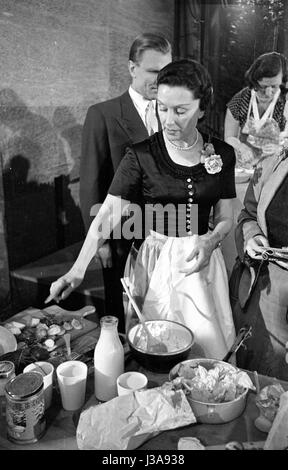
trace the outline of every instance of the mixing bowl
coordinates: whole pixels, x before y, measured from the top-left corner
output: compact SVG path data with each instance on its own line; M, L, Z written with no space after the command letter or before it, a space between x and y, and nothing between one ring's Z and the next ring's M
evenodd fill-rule
M187 357L194 342L194 336L189 328L177 322L166 320L150 320L145 323L152 335L167 346L167 352L153 352L147 350L147 337L144 329L141 324L134 325L128 332L127 337L127 341L132 354L136 361L144 367L149 370L163 373L167 372L176 364Z
M243 393L233 400L226 402L214 403L196 400L187 395L187 399L198 422L200 423L219 424L228 422L233 420L242 414L246 406L248 389L245 389ZM208 370L218 364L228 369L237 369L236 367L220 360L204 358L197 358L183 361L173 367L169 374L169 380L172 380L179 376L178 372L181 365L190 365L193 367L200 365L204 367Z

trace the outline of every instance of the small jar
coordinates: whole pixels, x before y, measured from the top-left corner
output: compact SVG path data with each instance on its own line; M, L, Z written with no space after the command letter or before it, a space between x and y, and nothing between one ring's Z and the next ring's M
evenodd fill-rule
M15 377L15 367L13 362L9 361L1 361L0 364L0 397L4 396L5 398L5 388L6 384L11 378Z
M5 415L6 402L5 393L5 387L8 381L14 377L15 377L15 367L13 362L9 361L0 361L0 415L3 416Z
M5 386L7 434L8 439L15 443L22 444L28 444L36 442L41 438L45 431L46 426L43 383L43 376L38 372L33 371L20 374L10 380Z

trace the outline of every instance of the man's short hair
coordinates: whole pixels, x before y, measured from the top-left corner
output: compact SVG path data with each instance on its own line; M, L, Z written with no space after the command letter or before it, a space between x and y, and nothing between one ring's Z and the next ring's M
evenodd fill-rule
M129 59L135 63L141 62L142 54L147 50L154 50L161 53L165 54L172 53L172 48L170 43L165 37L155 33L144 33L138 36L137 36L131 46L129 54Z

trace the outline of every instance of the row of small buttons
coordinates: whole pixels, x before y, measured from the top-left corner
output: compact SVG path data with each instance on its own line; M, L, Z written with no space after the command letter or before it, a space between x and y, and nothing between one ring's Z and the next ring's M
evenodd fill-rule
M192 195L193 197L194 191L192 191L193 187L191 183L193 183L192 182L191 178L187 178L187 180L186 180L188 184L187 186L188 190L188 202L186 206L186 227L187 233L188 235L192 235L191 227L190 214L192 204L193 200Z

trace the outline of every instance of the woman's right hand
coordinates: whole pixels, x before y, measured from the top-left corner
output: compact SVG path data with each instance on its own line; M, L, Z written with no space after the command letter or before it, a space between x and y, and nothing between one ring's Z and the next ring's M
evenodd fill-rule
M248 254L251 258L258 259L262 254L262 253L266 251L267 247L269 247L269 243L266 237L265 237L261 235L258 235L254 237L249 239L246 245L246 250Z
M50 289L50 293L44 303L48 303L54 300L58 302L67 298L71 293L74 290L80 285L83 280L83 276L77 273L77 274L71 270L67 273L59 278L51 284Z

